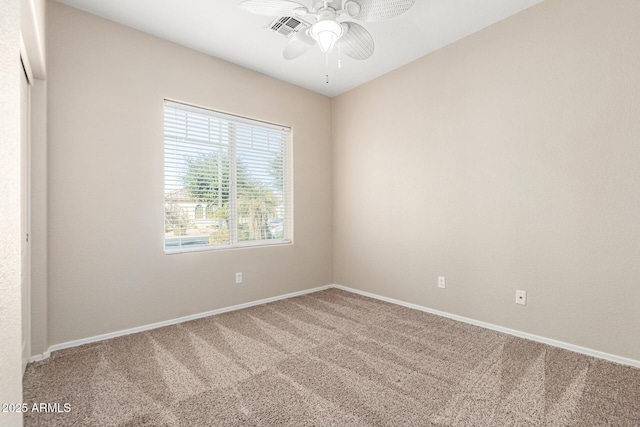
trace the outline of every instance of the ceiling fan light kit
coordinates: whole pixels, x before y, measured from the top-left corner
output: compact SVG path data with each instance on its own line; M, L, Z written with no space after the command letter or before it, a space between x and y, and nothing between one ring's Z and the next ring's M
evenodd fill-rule
M336 14L333 10L326 9L319 12L318 21L312 25L309 31L311 36L317 41L320 48L323 53L330 53L333 49L336 43L344 33L343 27L335 20Z
M340 52L353 59L360 60L368 59L373 54L375 45L371 34L361 25L341 18L354 19L367 22L384 20L402 14L414 4L416 0L351 0L313 1L312 8L308 8L304 5L293 1L285 0L244 0L238 5L243 9L252 13L268 16L294 16L306 25L304 29L299 30L290 36L283 52L283 57L288 60L294 59L305 53L317 43L324 54L330 53L337 44ZM303 16L310 18L312 23L302 19Z

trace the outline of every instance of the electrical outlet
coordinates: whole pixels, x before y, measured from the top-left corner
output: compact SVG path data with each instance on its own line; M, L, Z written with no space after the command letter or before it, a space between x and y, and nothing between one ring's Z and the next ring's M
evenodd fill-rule
M242 272L237 272L235 276L235 283L237 284L241 284L243 281Z
M518 290L516 290L516 304L525 305L526 305L526 291Z
M446 288L446 280L444 276L439 276L438 279L438 288Z

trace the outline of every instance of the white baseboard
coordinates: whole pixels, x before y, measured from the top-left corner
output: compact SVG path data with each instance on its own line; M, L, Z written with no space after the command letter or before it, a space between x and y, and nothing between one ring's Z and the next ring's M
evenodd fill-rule
M331 287L383 301L432 314L496 331L537 342L598 358L633 367L640 368L640 361L619 356L587 348L568 343L515 330L485 322L480 321L414 304L339 285L335 284Z
M28 362L29 363L41 361L46 359L49 358L50 354L51 354L51 350L49 349L41 354L33 355L30 358Z
M141 332L210 316L242 309L303 295L329 289L332 285L323 286L273 297L222 308L205 312L164 321L95 336L66 342L50 346L48 350L42 354L34 355L29 359L29 362L34 362L46 359L50 356L51 352L64 349L69 348L131 334Z
M531 334L449 313L359 290L340 285L333 284L254 301L214 310L155 323L114 332L53 345L44 353L32 356L28 362L34 362L46 359L50 356L51 352L126 335L158 328L210 316L295 297L328 289L334 288L413 309L485 328L575 352L629 366L640 368L640 361L619 356Z

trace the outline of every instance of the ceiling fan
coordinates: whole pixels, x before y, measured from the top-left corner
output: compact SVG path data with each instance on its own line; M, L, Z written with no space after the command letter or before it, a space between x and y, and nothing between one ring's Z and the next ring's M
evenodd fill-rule
M341 53L357 60L364 60L370 58L374 51L374 42L370 33L361 25L352 21L339 22L341 18L354 19L367 22L384 20L401 14L408 10L414 4L416 0L345 0L319 1L313 0L311 9L297 2L286 0L245 0L238 5L243 9L252 13L268 16L294 16L305 25L291 35L283 51L283 57L288 60L297 58L306 52L317 43L323 53L330 53L337 44ZM301 17L308 17L311 22L306 21Z

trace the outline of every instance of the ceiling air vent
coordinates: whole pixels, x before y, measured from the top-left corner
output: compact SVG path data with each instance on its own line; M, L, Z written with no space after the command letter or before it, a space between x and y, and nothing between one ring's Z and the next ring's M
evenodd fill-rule
M306 27L307 25L293 17L281 17L277 18L268 25L267 28L273 31L288 37L294 33Z

